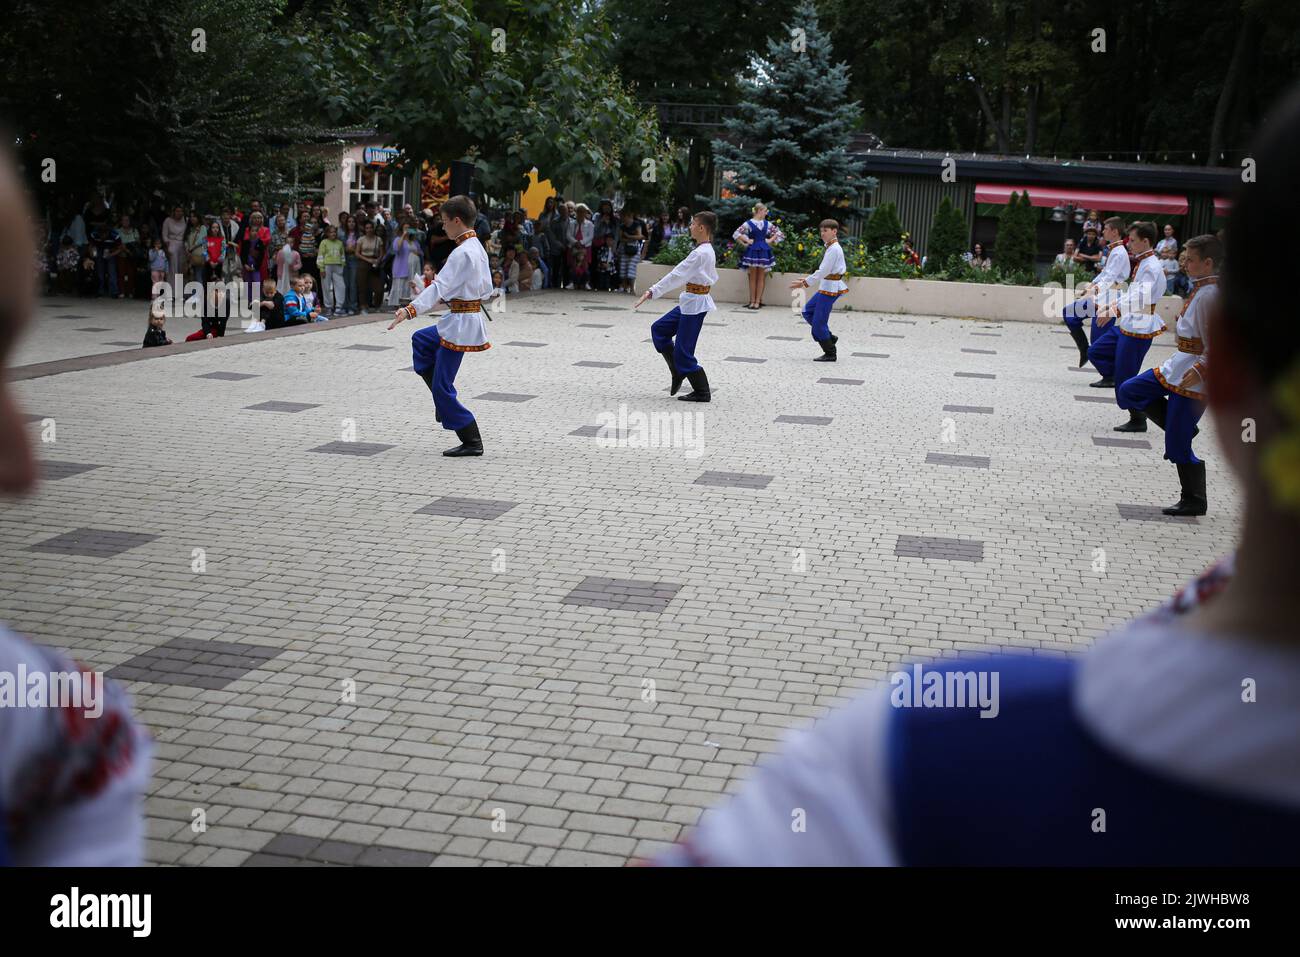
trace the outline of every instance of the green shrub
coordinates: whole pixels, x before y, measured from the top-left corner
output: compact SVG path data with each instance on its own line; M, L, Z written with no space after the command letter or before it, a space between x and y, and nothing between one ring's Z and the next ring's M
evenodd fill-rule
M927 247L926 264L927 273L934 273L950 269L966 250L969 232L964 215L952 203L949 198L945 196L936 210Z
M903 231L894 202L882 203L876 208L863 231L862 240L868 248L874 249L899 244Z

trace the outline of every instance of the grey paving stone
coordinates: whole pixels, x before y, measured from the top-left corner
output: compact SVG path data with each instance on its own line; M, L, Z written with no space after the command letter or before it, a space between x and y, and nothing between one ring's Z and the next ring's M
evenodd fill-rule
M120 347L142 347L143 336L140 341L130 340L131 341L125 340L109 341L101 344L105 345Z
M802 337L769 335L765 338L769 340L786 341L791 341L793 342L804 341Z
M1095 446L1104 447L1148 449L1152 448L1148 440L1142 439L1132 439L1109 437L1101 437L1093 436L1092 441Z
M589 437L601 437L613 439L619 439L623 438L627 435L626 431L615 428L597 425L584 425L567 434L572 436Z
M955 372L953 376L958 377L967 378L986 379L991 380L996 379L996 375L987 373L959 372Z
M503 344L509 346L536 348L544 347L548 344L543 342L519 341L509 341Z
M597 306L596 305L583 307L588 311L627 311L624 307L608 306Z
M592 328L603 329L614 328L614 324L584 323L578 324L578 328Z
M216 371L194 376L195 378L210 379L228 381L239 381L259 377L257 374L244 373L221 371Z
M916 325L916 321L912 320L898 319L890 319L886 322L893 324L897 324Z
M990 464L990 458L981 456L972 456L942 453L927 453L926 460L927 464L988 469Z
M368 344L353 344L348 346L342 347L343 351L365 351L369 352L390 351L396 347Z
M994 411L994 407L959 405L944 405L942 409L949 412L983 414L992 414Z
M337 441L337 440L309 449L309 452L336 454L364 457L372 456L396 447L388 444Z
M873 333L870 337L879 338L904 339L905 335L899 334Z
M536 395L496 392L486 392L473 398L477 401L493 401L515 403L521 403L529 401L537 397Z
M785 423L823 426L828 425L833 421L831 417L797 415L787 415L783 414L778 416L774 421L778 423Z
M836 385L863 385L866 380L846 378L823 377L817 380L818 383Z
M264 666L266 662L280 655L283 649L260 645L185 638L175 638L109 669L107 673L115 679L125 681L143 681L213 690L220 690ZM287 853L282 849L268 847L261 849L267 853Z
M975 336L988 337L1001 337L1001 333L976 332L972 332L971 335Z
M761 358L734 356L729 356L722 361L759 364L769 361L767 359Z
M876 358L886 359L890 357L890 354L885 354L866 352L854 352L850 354L855 357Z
M694 484L725 487L733 487L755 489L766 488L775 476L749 473L739 473L715 471L707 471L693 482Z
M247 410L289 413L296 413L320 406L315 403L306 403L272 400L243 408Z
M701 324L704 326L725 327L728 323L715 322L711 322L707 321Z
M76 330L77 332L96 333L106 331L112 331L111 327L81 327ZM73 318L71 317L62 317L65 318Z
M25 422L35 422L42 421L47 417L40 414L24 413L23 418Z
M33 551L101 558L113 557L157 539L159 535L88 527L82 527L53 537L29 546L29 550Z
M1199 524L1198 518L1194 516L1171 516L1163 514L1161 505L1117 504L1118 512L1124 520L1161 522L1185 524Z
M1094 395L1074 395L1075 401L1100 404L1115 405L1114 397L1103 394L1096 394Z
M415 514L419 514L490 521L501 517L519 504L518 502L444 496L418 509Z
M996 350L977 349L971 348L962 348L961 353L994 355L998 354Z
M608 369L620 367L623 363L588 360L584 360L573 363L573 365L579 367L602 368Z
M79 314L66 314L55 317L57 318L77 320L91 318L90 316ZM59 308L56 306L49 306L52 308ZM107 331L106 329L101 331Z
M39 464L40 474L42 481L54 481L82 474L103 467L96 464L79 463L63 461L41 460Z
M379 846L372 846L365 849L356 861L357 866L368 867L429 867L433 862L436 855L430 852Z
M588 576L560 599L561 604L578 605L656 614L664 612L683 586L675 583L611 578Z
M895 546L895 556L900 557L952 561L960 561L977 563L984 560L984 543L980 541L928 536L900 535Z

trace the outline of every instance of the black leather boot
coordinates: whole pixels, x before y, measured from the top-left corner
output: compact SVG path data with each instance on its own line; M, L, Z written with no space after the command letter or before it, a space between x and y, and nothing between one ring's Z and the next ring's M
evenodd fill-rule
M669 368L672 378L670 391L670 395L676 395L678 392L685 377L677 371L674 361L674 351L671 347L664 350L660 350L660 354L664 357Z
M1130 410L1130 418L1128 422L1120 426L1114 427L1113 431L1122 432L1147 432L1146 417L1141 411L1134 410Z
M1174 516L1199 516L1207 514L1208 506L1206 488L1206 467L1204 462L1189 464L1176 464L1181 486L1181 497L1176 505L1162 509L1163 514Z
M1097 388L1115 388L1115 383L1112 377L1108 376L1105 376L1096 382L1090 383L1090 387Z
M1079 368L1083 368L1089 361L1088 356L1089 342L1086 334L1081 327L1066 327L1079 350Z
M823 355L815 358L814 361L825 362L833 362L837 361L837 351L836 344L839 338L833 335L825 341L818 342L823 351Z
M704 369L686 374L694 390L690 393L679 397L679 401L709 402L711 398L710 387Z
M1154 423L1164 431L1166 427L1167 403L1167 399L1162 397L1155 400L1147 405L1143 412L1150 421Z
M483 456L483 447L480 431L475 420L465 427L456 431L457 436L461 441L461 445L451 449L445 450L442 454L449 457L472 456Z
M432 382L433 374L433 370L428 371L420 376L432 394L433 390ZM435 404L435 419L437 422L441 422L441 416Z

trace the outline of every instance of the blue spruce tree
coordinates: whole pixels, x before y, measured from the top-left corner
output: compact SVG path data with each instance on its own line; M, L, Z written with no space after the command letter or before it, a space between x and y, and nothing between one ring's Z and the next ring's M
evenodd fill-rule
M741 81L741 100L724 123L726 137L712 141L716 167L724 176L724 187L735 195L719 200L701 196L700 201L711 204L724 222L743 222L755 201L762 200L769 206L769 218L781 218L789 228L801 228L830 217L841 221L864 214L858 200L864 190L874 189L876 181L864 175L864 161L849 152L850 135L860 121L861 105L847 99L848 65L831 63L831 39L820 29L813 1L803 0L784 32L768 42L765 53L754 61L752 74Z

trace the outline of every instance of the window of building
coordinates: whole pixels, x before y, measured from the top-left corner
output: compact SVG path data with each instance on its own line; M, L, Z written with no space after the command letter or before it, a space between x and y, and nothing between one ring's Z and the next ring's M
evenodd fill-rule
M359 165L356 169L357 179L348 185L348 211L353 211L372 200L380 207L400 212L406 201L406 178L398 173L390 172L385 169Z

